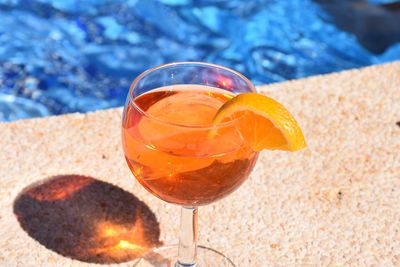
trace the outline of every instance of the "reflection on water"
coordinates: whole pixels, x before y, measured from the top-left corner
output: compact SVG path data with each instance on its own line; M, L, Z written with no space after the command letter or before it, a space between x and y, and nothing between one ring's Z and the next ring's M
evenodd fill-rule
M64 256L83 261L104 264L125 262L139 257L150 249L160 245L159 236L160 232L158 223L154 214L147 205L130 193L110 184L88 177L76 175L67 175L54 177L39 184L35 184L22 192L14 202L14 211L23 229L33 238L46 247Z
M0 0L0 95L0 120L6 120L72 112L84 112L123 105L131 80L141 72L162 63L177 61L204 61L225 65L241 72L257 84L269 83L385 62L400 59L399 22L398 6L394 4L371 5L372 0L307 0L295 1L261 0L244 1L240 0L194 0L99 1L89 0L73 1L51 0ZM394 2L389 0L374 0L375 3Z
M331 21L339 28L347 32L354 34L360 44L366 49L372 53L377 54L382 54L391 46L400 42L400 2L395 2L375 4L365 0L314 0L315 2L320 4L324 11L328 13L331 18Z

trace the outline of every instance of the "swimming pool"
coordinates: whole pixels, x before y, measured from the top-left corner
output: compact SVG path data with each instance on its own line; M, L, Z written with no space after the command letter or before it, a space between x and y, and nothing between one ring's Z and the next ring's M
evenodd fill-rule
M53 0L0 0L0 120L4 121L72 112L84 112L123 105L130 82L142 71L160 64L175 61L204 61L224 65L242 72L256 84L269 83L386 62L400 59L400 34L396 27L390 28L399 16L395 1L356 1L290 0L286 1L270 0L239 1L219 0Z

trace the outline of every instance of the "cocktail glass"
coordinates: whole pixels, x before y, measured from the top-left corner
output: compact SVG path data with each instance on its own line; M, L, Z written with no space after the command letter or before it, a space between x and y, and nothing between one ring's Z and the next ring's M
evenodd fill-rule
M239 73L225 67L201 62L181 62L159 66L144 72L133 81L125 104L122 127L122 139L125 156L130 169L141 185L154 195L165 201L182 206L179 245L158 248L138 263L138 266L173 266L177 267L234 266L231 260L215 250L197 245L198 230L197 213L199 206L208 204L224 197L238 188L246 179L253 168L258 156L242 136L240 127L243 127L242 116L236 116L215 125L212 121L214 116L223 103L240 93L255 92L255 88L249 80Z

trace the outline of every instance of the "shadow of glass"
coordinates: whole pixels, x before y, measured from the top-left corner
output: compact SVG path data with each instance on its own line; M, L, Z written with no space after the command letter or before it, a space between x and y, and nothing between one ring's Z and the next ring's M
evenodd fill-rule
M46 247L64 256L86 262L106 264L126 262L138 258L156 246L162 245L159 240L160 230L156 217L146 204L127 191L113 185L88 177L76 175L65 175L51 178L25 189L17 198L14 203L14 212L22 228L33 238Z

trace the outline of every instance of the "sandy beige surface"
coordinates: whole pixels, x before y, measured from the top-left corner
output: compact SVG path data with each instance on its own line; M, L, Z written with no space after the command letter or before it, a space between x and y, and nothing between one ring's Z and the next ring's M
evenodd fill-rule
M400 62L261 87L260 91L276 98L289 108L301 124L310 147L300 153L263 152L250 178L238 191L217 203L200 209L200 243L223 251L240 266L400 266ZM138 251L161 242L174 243L177 232L179 211L178 207L166 204L146 192L133 178L125 162L120 143L121 108L86 114L78 114L0 124L0 266L89 266L96 263L109 264L114 261L121 262L119 266L129 266Z

